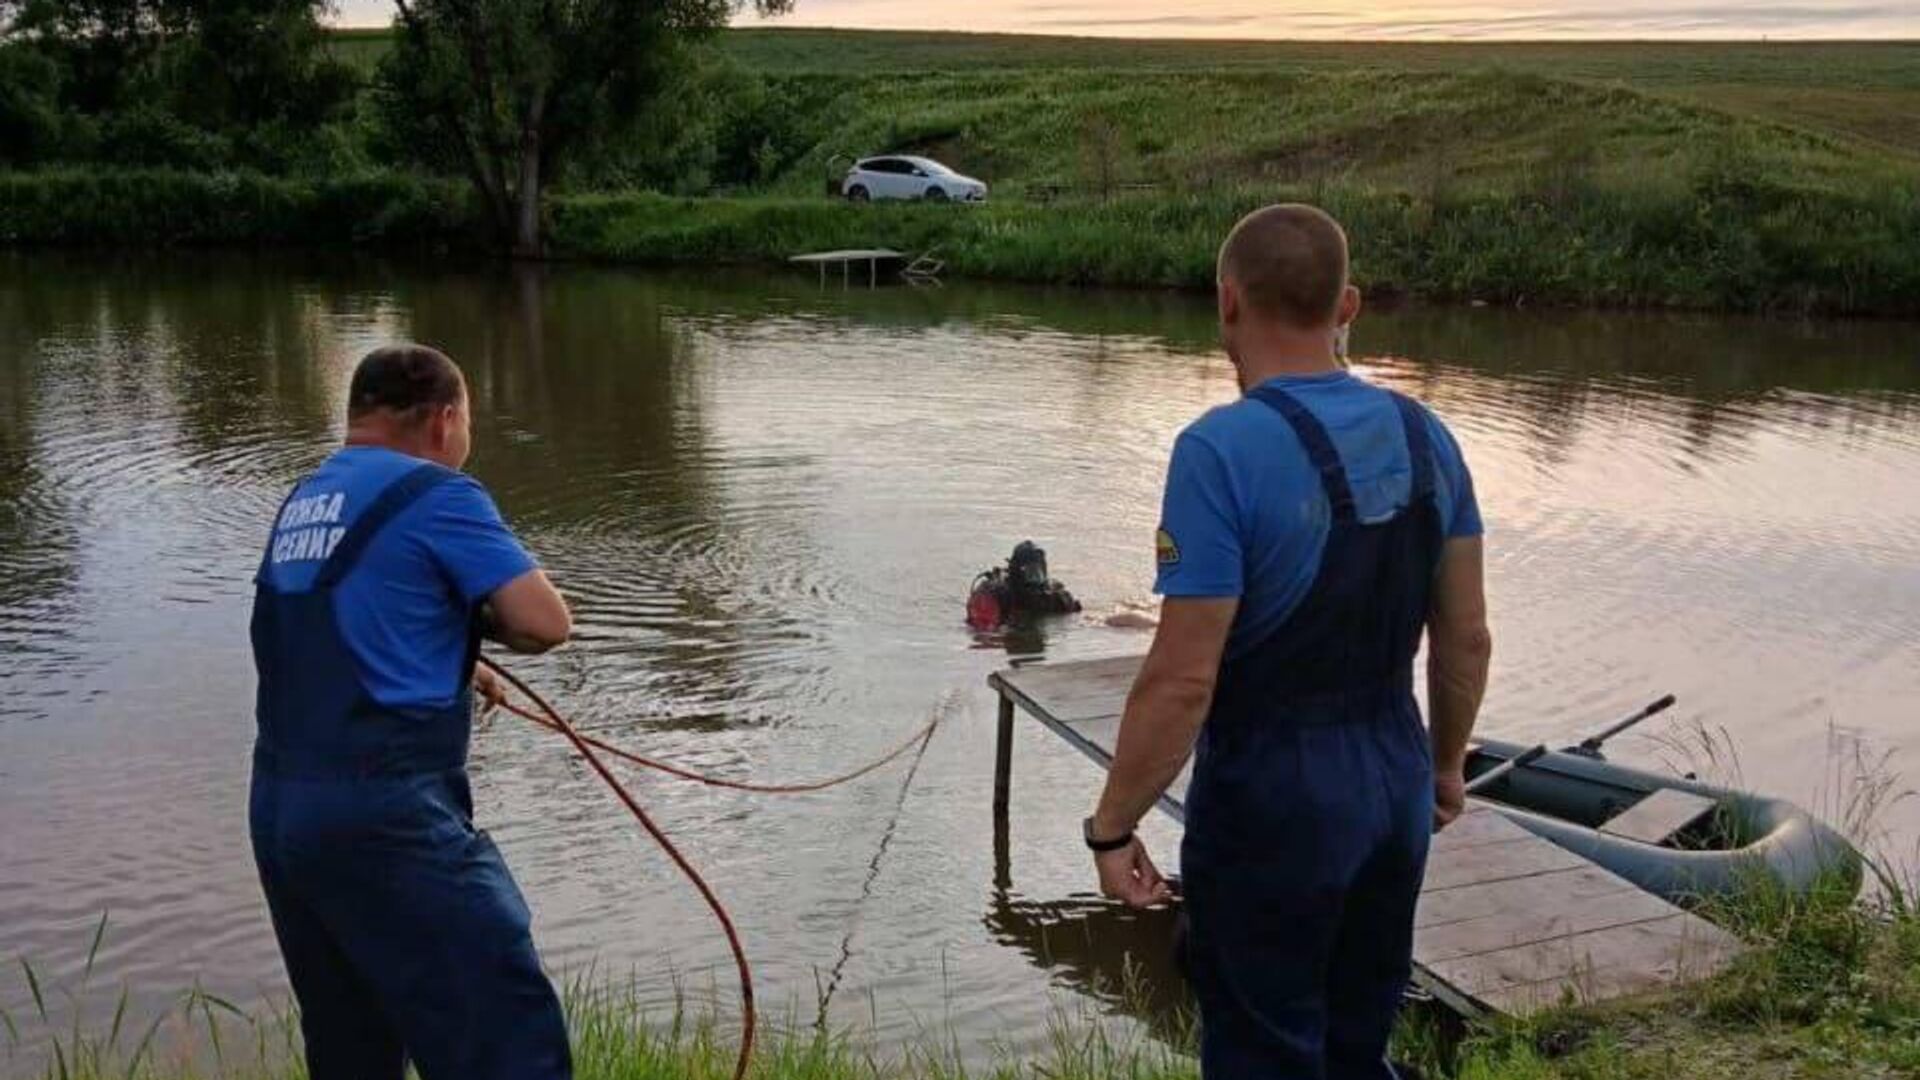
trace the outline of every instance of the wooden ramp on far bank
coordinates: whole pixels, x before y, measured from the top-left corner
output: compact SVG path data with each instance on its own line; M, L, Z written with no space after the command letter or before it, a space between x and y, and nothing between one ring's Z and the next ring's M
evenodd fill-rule
M1462 818L1435 839L1416 920L1415 984L1465 1015L1490 1011L1522 1016L1566 1002L1593 1003L1679 985L1718 973L1742 948L1730 934L1581 857L1525 830L1483 802L1474 801ZM1013 668L993 675L989 683L1001 694L995 804L997 819L1005 815L1011 768L1011 735L1017 707L1104 768L1109 764L1125 698L1141 661L1138 656ZM1184 821L1185 772L1159 805L1175 821Z

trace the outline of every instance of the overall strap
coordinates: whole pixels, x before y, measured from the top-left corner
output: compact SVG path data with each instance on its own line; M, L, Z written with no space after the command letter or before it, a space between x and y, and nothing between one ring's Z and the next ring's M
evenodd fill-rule
M1264 385L1254 389L1249 395L1277 411L1292 427L1319 476L1335 521L1354 521L1357 515L1352 491L1336 447L1326 429L1316 417L1292 395L1272 385Z
M1412 471L1412 484L1409 501L1410 506L1434 493L1434 457L1428 423L1424 411L1411 399L1397 392L1389 391L1402 418Z
M314 588L323 589L335 585L351 570L380 531L395 518L431 490L459 475L456 471L431 463L422 463L387 486L368 509L358 517L334 549L315 577Z

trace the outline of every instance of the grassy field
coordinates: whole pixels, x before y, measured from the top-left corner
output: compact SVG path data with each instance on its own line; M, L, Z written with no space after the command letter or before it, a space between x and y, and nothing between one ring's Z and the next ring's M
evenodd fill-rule
M1437 1080L1872 1080L1920 1075L1920 919L1902 905L1861 906L1846 887L1796 901L1762 893L1712 912L1754 945L1730 972L1687 993L1585 1009L1569 1006L1530 1021L1464 1030L1429 1013L1403 1021L1394 1052ZM952 1034L930 1033L914 1046L880 1047L854 1033L822 1033L803 1023L767 1022L751 1075L765 1080L1198 1080L1189 1046L1154 1041L1142 1029L1082 1007L1058 1013L1046 1048L1022 1060L963 1052ZM42 1033L50 1038L40 1075L50 1080L299 1080L297 1024L285 1011L255 1018L204 994L186 993L175 1010L153 1019L116 1014L110 1028L85 1030L60 1012L65 988L41 986L24 961L17 970L32 982L37 1009L29 1016L1 1016L9 1048ZM707 1014L648 1015L625 990L574 986L567 998L580 1080L723 1080L731 1074L733 1031ZM33 1065L9 1049L0 1068Z
M1362 70L1444 73L1493 68L1607 87L1619 87L1798 128L1920 158L1920 42L1720 43L1601 42L1597 43L1516 42L1504 43L1203 41L801 29L734 30L723 37L724 50L751 71L832 76L1039 70L1178 73L1309 74ZM388 30L337 31L335 52L369 71L390 45Z
M798 252L844 246L938 249L957 275L1051 282L1207 287L1214 244L1241 211L1274 200L1326 203L1354 227L1357 277L1371 288L1457 301L1915 314L1920 307L1920 43L1756 44L1428 44L1163 41L823 30L753 30L725 33L721 45L734 73L761 86L747 120L755 144L753 180L680 201L576 186L554 200L554 251L565 256L652 262L774 261ZM825 197L848 157L886 151L928 153L993 184L993 206L928 214L890 206L850 212ZM339 34L337 51L369 70L391 41L383 31Z
M733 31L724 39L728 52L754 71L825 74L1024 69L1301 74L1367 70L1451 73L1490 68L1631 90L1834 136L1920 158L1920 42L1782 43L1577 43L1531 42L1507 43L1195 41L776 29Z
M555 178L547 206L552 256L654 263L780 263L793 254L845 246L938 252L956 276L1050 283L1209 288L1218 240L1246 210L1282 199L1324 204L1351 227L1358 282L1378 293L1517 304L1694 308L1812 314L1920 315L1920 44L1723 45L1585 44L1466 45L1136 41L948 34L762 30L727 32L695 78L629 128L606 130ZM84 164L0 174L0 243L110 245L341 243L480 247L488 234L456 178L422 179L388 155L365 108L329 134L343 157L267 176ZM992 183L987 207L848 207L828 193L850 157L883 152L925 152ZM393 44L389 31L336 31L327 47L369 76Z

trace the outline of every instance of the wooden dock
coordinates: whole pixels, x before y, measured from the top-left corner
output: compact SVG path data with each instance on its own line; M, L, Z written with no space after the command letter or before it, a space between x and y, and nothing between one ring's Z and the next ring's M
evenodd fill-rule
M911 261L905 253L888 249L849 249L792 256L789 261L796 264L818 266L821 286L826 284L828 267L836 265L842 270L843 286L852 284L852 265L864 262L868 267L869 287L876 287L879 282L878 268L882 263L906 265Z
M1671 987L1712 975L1725 967L1742 948L1730 934L1581 857L1525 830L1485 803L1473 801L1464 816L1435 839L1416 919L1415 984L1463 1015L1497 1012L1521 1016L1566 1002L1591 1003ZM998 672L989 681L1001 696L996 753L995 820L1003 847L1011 778L1013 729L1017 711L1023 711L1105 769L1110 762L1125 699L1142 659L1136 656L1070 663L1031 665ZM1181 823L1190 765L1158 807Z

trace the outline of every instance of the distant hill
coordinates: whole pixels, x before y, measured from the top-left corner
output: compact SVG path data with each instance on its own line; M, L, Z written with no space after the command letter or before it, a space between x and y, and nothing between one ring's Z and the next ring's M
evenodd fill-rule
M1692 182L1703 169L1822 189L1920 182L1920 43L1754 44L1597 43L1471 44L1128 40L938 33L757 29L727 32L721 44L738 69L772 83L760 120L782 151L757 188L785 194L814 193L846 157L890 151L922 151L989 180L1002 195L1103 192L1216 192L1266 184L1363 183L1429 197L1450 190L1556 189L1584 184ZM387 31L340 31L333 41L338 54L369 70L391 43Z

